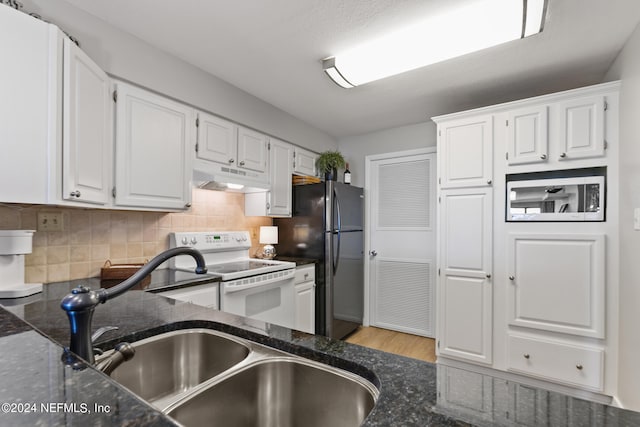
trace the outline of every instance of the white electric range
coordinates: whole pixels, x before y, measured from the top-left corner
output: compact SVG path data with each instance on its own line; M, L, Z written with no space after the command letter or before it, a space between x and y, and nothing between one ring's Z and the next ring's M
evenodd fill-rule
M209 273L222 277L218 288L219 298L219 310L293 328L295 313L294 306L295 302L294 285L295 263L282 261L251 258L249 252L251 245L250 235L248 231L178 232L170 234L170 247L188 246L200 250L205 260ZM180 271L192 272L195 268L195 261L190 256L177 256L169 261L170 268Z

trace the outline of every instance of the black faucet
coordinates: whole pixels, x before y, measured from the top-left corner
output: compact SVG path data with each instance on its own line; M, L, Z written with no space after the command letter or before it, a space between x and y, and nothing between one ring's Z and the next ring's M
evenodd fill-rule
M197 266L195 270L195 274L203 274L207 272L204 258L198 250L188 247L179 247L170 249L159 254L144 265L130 277L121 283L111 288L94 290L82 285L75 288L61 300L61 308L66 311L70 324L70 350L91 364L95 364L91 335L91 322L95 307L99 304L121 295L141 281L162 263L171 258L180 255L190 255L195 259Z

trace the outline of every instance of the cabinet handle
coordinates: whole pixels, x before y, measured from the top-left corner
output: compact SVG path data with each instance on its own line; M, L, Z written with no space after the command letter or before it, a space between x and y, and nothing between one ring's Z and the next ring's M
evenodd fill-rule
M304 279L307 280L309 276L309 273L305 273L304 275Z
M70 196L73 197L79 198L81 196L81 192L76 190L77 191L74 191L70 192Z
M266 205L267 210L271 209L270 208L270 204L268 201Z
M560 158L565 158L566 157L566 153L564 152L560 154Z
M487 180L487 184L490 185L492 184L492 180Z
M486 274L486 278L489 279L491 278L491 274Z
M542 154L540 157L540 159L544 160L548 157L547 156L546 154Z
M227 161L231 164L233 164L235 161L235 159L232 158Z
M240 166L244 166L245 165L245 161L240 161L239 164Z
M530 360L530 355L527 353L526 353L522 356L524 356L524 358L528 360L529 358Z
M576 369L581 370L583 369L583 366L581 364L577 364L576 367Z
M509 280L514 281L515 279L516 278L512 275L510 275L509 278Z
M185 206L186 208L190 208L192 205L192 203L186 203Z

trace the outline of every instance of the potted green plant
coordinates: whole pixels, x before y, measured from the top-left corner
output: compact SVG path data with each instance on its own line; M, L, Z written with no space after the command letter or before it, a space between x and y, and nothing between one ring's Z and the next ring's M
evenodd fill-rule
M329 150L321 153L316 162L319 173L325 173L325 180L337 180L337 170L340 168L344 168L345 164L345 160L342 154L338 151L333 151Z

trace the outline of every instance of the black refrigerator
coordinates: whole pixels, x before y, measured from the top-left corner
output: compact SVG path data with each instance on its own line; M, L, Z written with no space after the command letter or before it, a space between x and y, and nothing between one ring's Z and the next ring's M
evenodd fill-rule
M316 333L336 339L344 338L362 324L364 304L363 237L363 213L364 197L362 188L330 181L321 183L293 186L293 217L274 219L274 225L278 225L279 241L277 251L279 256L306 258L318 260L316 267Z

